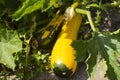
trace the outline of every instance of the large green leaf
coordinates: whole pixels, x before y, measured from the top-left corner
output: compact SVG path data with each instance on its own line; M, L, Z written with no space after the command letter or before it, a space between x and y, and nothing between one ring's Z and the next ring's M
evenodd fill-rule
M105 76L106 76L111 80L119 80L120 78L120 70L119 63L117 61L117 57L120 56L120 30L116 31L112 33L107 33L95 32L92 38L93 39L91 39L87 41L83 41L79 40L72 43L72 45L77 51L77 56L76 54L77 59L75 59L79 61L79 57L80 58L83 56L80 54L85 54L82 52L88 51L90 56L89 57L86 62L88 66L87 65L87 70L88 74L91 78L93 80L95 72L96 72L96 68L98 63L97 62L98 53L100 53L103 61L103 67L105 68L104 70Z
M83 59L83 56L86 56L86 53L89 47L88 44L89 43L82 40L76 40L78 41L73 41L73 43L71 44L75 49L76 51L77 49L77 54L74 56L76 56L75 60L79 62L80 61Z
M105 47L107 52L108 57L104 57L104 54L106 53L102 53L102 50L101 53L103 54L101 54L104 58L106 61L107 66L108 64L108 70L106 74L106 77L107 75L110 79L111 80L119 80L120 78L120 74L119 76L120 72L120 65L119 67L120 64L118 64L117 59L120 55L120 30L117 31L108 35L104 35L104 37L102 40L105 40L103 41L105 45L106 43ZM103 35L99 35L102 36L103 36Z
M15 67L14 56L13 58L13 53L20 51L22 48L22 43L18 36L16 32L9 30L4 29L0 29L0 47L1 45L0 50L0 63L1 63L8 67L9 69L10 67L13 71Z
M54 5L54 3L58 0L47 0L49 1L45 0L26 0L23 4L21 8L16 11L13 15L13 20L19 21L17 20L21 19L24 15L34 12L33 11L39 10L37 9L42 9L40 10L44 11L48 9L52 6ZM45 8L45 9L44 10L44 8Z
M87 68L88 74L91 78L92 80L94 77L94 75L96 71L97 65L98 51L96 50L92 50L97 48L98 47L94 46L94 44L93 40L86 41L82 40L76 40L78 41L74 41L72 44L72 45L77 52L76 56L76 60L78 61L82 61L80 60L85 56L86 52L90 52L90 53L87 60Z

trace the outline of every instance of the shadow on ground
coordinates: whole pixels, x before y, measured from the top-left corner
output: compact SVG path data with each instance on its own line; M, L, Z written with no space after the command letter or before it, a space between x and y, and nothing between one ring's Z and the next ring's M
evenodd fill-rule
M39 74L37 78L33 79L34 80L90 80L90 79L87 74L86 69L87 68L85 63L81 62L83 63L78 63L78 65L75 73L72 77L68 78L62 78L57 76L53 73L50 71L46 71ZM98 64L98 68L97 66L95 77L94 75L94 80L108 80L107 77L104 77L104 70L102 65L102 61L99 61Z
M72 77L68 78L61 78L57 76L53 73L50 71L46 71L39 74L38 78L34 79L35 80L87 80L88 78L86 71L85 73L86 68L86 64L84 63L78 63L77 69L75 73ZM44 77L43 78L43 76L44 76Z

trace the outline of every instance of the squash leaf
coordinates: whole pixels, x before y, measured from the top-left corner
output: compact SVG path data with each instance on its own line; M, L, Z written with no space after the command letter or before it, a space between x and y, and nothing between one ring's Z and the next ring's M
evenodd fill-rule
M73 43L71 44L75 49L76 51L77 49L77 54L74 56L76 56L75 60L79 62L82 60L83 56L85 56L85 54L87 51L89 46L87 44L88 42L81 40L76 40L78 41L73 41Z
M83 52L88 52L89 54L89 56L87 60L86 59L87 68L87 72L89 76L90 76L92 80L94 80L94 75L96 71L97 63L98 65L97 59L98 61L97 57L98 59L98 54L99 52L101 56L103 61L102 64L103 64L103 68L105 68L104 71L105 74L103 74L111 80L119 80L120 78L120 66L119 68L120 64L117 61L117 59L120 55L120 30L118 30L112 33L108 33L94 32L93 35L92 39L86 41L84 40L78 40L73 42L72 45L77 52L76 56L76 60L79 61L83 54L86 54Z
M20 19L25 15L33 12L39 9L43 10L41 11L46 11L47 10L54 5L54 3L58 0L48 0L50 1L42 0L25 0L27 1L23 2L23 4L21 8L16 11L13 15L13 20L19 21L18 20ZM48 4L48 5L47 6L47 4Z
M15 66L15 61L14 60L13 53L15 53L21 50L22 50L22 43L18 36L16 32L9 30L4 29L0 29L0 46L1 44L0 51L0 63L4 64L4 65L13 70L14 70Z

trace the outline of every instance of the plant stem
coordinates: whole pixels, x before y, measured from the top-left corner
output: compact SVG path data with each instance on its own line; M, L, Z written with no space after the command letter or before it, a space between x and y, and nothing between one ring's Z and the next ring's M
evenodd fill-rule
M85 10L76 8L75 10L77 14L78 13L79 13L87 15L91 28L95 33L96 30L92 20L90 11Z

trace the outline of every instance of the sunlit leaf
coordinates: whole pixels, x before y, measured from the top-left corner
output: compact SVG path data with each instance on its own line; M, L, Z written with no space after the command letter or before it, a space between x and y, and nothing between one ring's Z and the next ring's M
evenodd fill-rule
M95 32L93 35L92 39L91 39L87 41L83 41L79 40L72 43L73 44L75 45L73 46L77 52L76 60L80 61L79 60L79 57L80 59L83 55L81 55L81 53L83 54L83 50L84 52L88 51L89 55L89 57L86 62L88 66L87 65L87 70L88 74L91 78L92 80L94 79L94 75L96 71L97 63L98 65L97 61L98 53L100 53L102 58L104 61L103 60L103 65L104 71L107 71L105 72L104 72L107 77L112 80L114 79L116 80L120 79L120 69L119 65L120 65L117 61L118 54L119 56L120 54L120 30L116 31L112 33L107 33Z
M23 16L32 12L41 8L43 8L43 6L45 2L45 0L26 0L23 4L21 8L16 11L13 16L13 19L17 21L23 17Z
M21 8L16 11L13 15L13 20L19 21L18 20L20 19L25 15L33 12L39 9L43 10L41 11L46 11L47 10L54 5L54 3L58 0L51 0L47 1L43 0L26 0L23 4Z
M22 43L20 39L18 37L17 33L13 31L4 29L0 29L0 46L1 44L0 53L0 63L1 63L8 67L9 69L10 67L13 71L15 67L14 56L13 58L13 53L20 51L22 48Z

